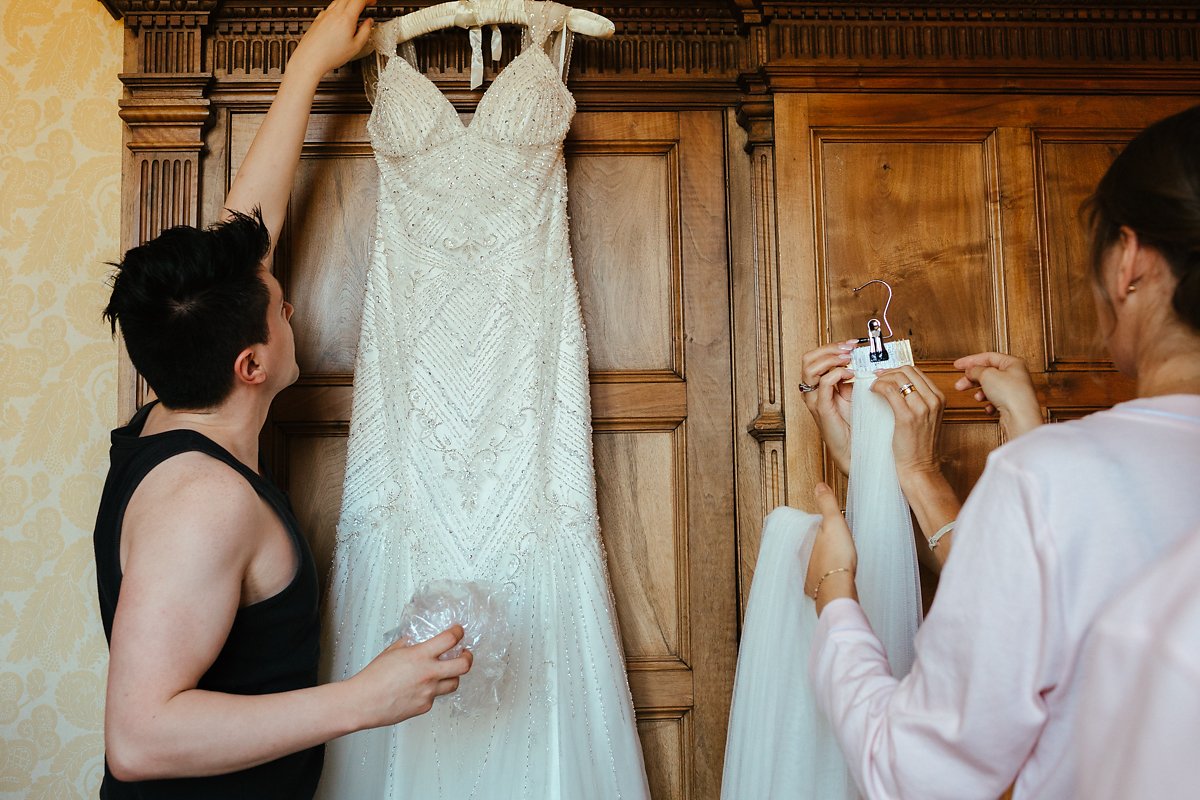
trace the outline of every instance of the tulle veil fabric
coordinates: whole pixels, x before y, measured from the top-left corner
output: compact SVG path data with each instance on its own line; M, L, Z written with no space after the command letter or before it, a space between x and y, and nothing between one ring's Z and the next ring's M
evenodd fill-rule
M765 522L740 644L722 787L722 800L857 800L860 795L829 724L817 706L808 675L808 659L817 622L813 600L803 593L807 565L821 517L781 506L770 513ZM922 610L913 531L909 508L900 489L891 448L894 418L888 403L869 389L876 379L872 369L857 370L852 399L852 457L846 513L858 550L857 588L863 609L886 649L893 674L900 678L910 670L914 654L913 643Z

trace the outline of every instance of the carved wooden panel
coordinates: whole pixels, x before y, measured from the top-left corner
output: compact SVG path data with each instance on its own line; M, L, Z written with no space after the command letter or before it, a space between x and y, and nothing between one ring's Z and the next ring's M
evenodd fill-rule
M353 368L371 240L378 174L365 133L366 115L317 113L310 119L308 143L304 146L286 221L277 247L276 270L286 296L296 309L293 319L300 369L308 381L320 376L349 378ZM230 120L230 151L235 157L230 174L235 173L264 115L260 113L235 113ZM365 229L360 225L330 227L327 222L331 213L351 219L367 221Z
M887 317L897 336L911 339L918 360L951 360L964 353L992 349L996 346L995 290L999 269L990 243L1000 238L992 199L995 193L989 166L995 161L995 145L987 131L823 130L814 131L815 196L819 238L818 271L822 275L829 329L835 340L866 335L866 319L883 316L886 288L872 284L856 294L851 290L873 279L887 280L895 291Z
M595 448L602 530L654 797L716 797L734 660L733 627L736 605L731 536L733 524L731 430L728 295L713 291L728 282L723 179L708 166L724 158L723 122L719 113L644 113L579 114L568 139L573 251L587 325L593 383Z
M948 419L982 419L972 398L953 390L954 373L947 360L981 349L1004 349L1026 358L1046 412L1101 408L1131 396L1132 383L1115 374L1098 348L1085 250L1086 233L1076 211L1122 143L1137 129L1192 102L1186 98L1071 98L1003 96L827 95L776 98L780 216L798 223L779 227L783 308L818 308L817 315L796 314L784 331L785 369L795 369L807 348L846 336L846 321L867 316L847 289L869 276L859 263L895 277L896 300L890 318L900 333L912 335L919 362L947 394ZM791 380L784 406L789 420L788 469L794 501L805 505L809 486L827 473L817 436ZM957 451L948 472L961 493L969 488L996 436L980 434L984 422L957 430L947 425L947 444ZM879 311L879 294L865 311ZM953 438L969 429L975 432L955 443Z
M921 60L1017 62L1034 63L1048 61L1100 63L1163 62L1195 57L1200 48L1200 17L1195 9L1161 4L1156 7L1111 6L1096 14L1068 3L1002 2L963 2L856 3L768 2L762 4L775 18L770 30L771 57L779 61L812 59L916 61ZM899 13L895 6L907 6Z
M689 790L689 779L683 765L690 763L689 744L693 737L690 718L682 712L666 711L639 713L638 727L653 797L658 798L682 798L692 796L703 796Z
M341 422L329 424L281 424L276 427L274 447L279 455L274 461L287 471L273 478L286 486L301 529L309 540L320 577L323 583L330 570L334 548L338 508L326 502L329 497L340 496L345 466L347 426Z
M599 511L626 657L631 661L685 662L689 659L685 616L688 590L686 508L679 502L664 502L683 497L685 456L683 431L678 427L668 431L608 431L595 433L594 458L597 472Z
M591 371L636 370L671 372L682 378L679 286L680 282L678 124L675 114L645 114L639 120L636 140L615 125L589 132L586 142L577 132L569 143L572 229L572 248L588 332ZM664 209L662 214L646 213L646 209Z
M656 798L717 797L735 656L736 588L733 553L733 482L730 335L724 181L719 166L724 157L724 118L715 112L583 113L578 114L567 143L574 253L591 351L594 440L602 532L635 704ZM340 499L363 285L374 220L376 177L361 113L318 113L311 118L296 187L273 268L298 309L292 320L303 377L276 400L264 437L274 471L291 496L325 575L328 569ZM229 109L213 129L214 152L227 156L212 180L228 182L249 145L262 113Z
M1048 363L1056 369L1105 367L1109 360L1097 331L1092 282L1080 279L1081 269L1090 264L1086 219L1081 213L1081 206L1095 188L1107 167L1132 135L1116 131L1037 131L1034 136L1038 194L1042 207L1039 219L1042 227L1045 303L1049 313Z
M943 464L947 471L952 485L960 497L966 497L982 474L988 453L1002 443L999 427L982 415L951 414L944 422L941 431L939 450Z

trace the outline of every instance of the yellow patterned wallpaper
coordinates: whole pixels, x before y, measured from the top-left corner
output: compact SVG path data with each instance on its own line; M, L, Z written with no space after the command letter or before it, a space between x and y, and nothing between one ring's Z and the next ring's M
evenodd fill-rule
M117 116L122 29L96 0L5 0L0 5L0 405L0 695L0 798L59 800L96 797L102 772L102 728L106 649L96 607L90 533L107 462L107 433L116 419L116 349L100 317L106 295L107 261L119 257L120 122Z

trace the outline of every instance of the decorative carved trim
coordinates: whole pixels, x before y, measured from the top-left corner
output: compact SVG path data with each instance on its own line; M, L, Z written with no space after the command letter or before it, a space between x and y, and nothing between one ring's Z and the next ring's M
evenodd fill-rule
M783 413L779 411L768 410L761 413L747 426L747 433L761 444L772 442L782 442L785 437L786 428Z
M727 0L727 4L743 25L756 25L762 22L763 18L763 2L760 0Z
M783 503L785 481L783 444L786 433L782 385L782 344L780 331L779 272L776 235L775 172L773 137L773 102L769 96L759 95L755 100L744 102L739 109L738 122L749 133L746 149L750 154L753 225L753 255L755 294L758 414L746 430L759 443L761 491L764 512Z
M732 82L747 66L745 39L733 32L717 35L705 31L686 33L649 29L643 32L625 30L607 41L580 37L575 40L571 66L572 79L619 74L664 78L722 78ZM297 19L241 20L220 19L216 24L207 67L219 77L278 75L307 27ZM470 54L466 37L457 30L428 35L415 43L419 68L430 78L467 80L470 70ZM517 36L505 36L505 60L493 68L488 60L489 71L494 75L519 51ZM335 76L356 74L357 66L346 66L330 74Z
M298 44L304 32L299 23L290 21L280 25L264 25L265 30L258 30L258 23L242 23L229 26L219 25L210 47L208 68L216 75L281 75L286 62ZM349 72L343 68L340 72Z
M1064 22L1092 21L1121 22L1149 20L1174 21L1194 21L1200 19L1200 11L1194 3L1183 0L1156 3L1152 8L1137 0L1091 0L1084 2L1033 0L885 0L838 2L813 2L809 0L766 0L762 3L763 13L777 19L880 20L1002 21L1013 22L1030 20Z
M704 34L668 34L657 33L623 33L608 40L577 40L571 73L582 76L593 74L630 73L660 76L665 74L675 76L718 76L735 78L746 66L745 40L739 37Z
M220 0L101 0L104 6L118 16L125 17L137 14L152 14L171 15L203 13L211 12L219 4Z
M1195 65L1160 67L1099 64L1090 66L1050 67L1043 64L1023 65L940 64L935 62L920 64L854 64L850 63L804 64L797 62L764 68L763 73L772 93L786 92L951 93L1057 93L1078 95L1111 94L1195 95L1200 81L1200 64Z
M818 70L842 68L846 63L926 64L1002 64L1021 70L1057 65L1127 64L1175 67L1200 62L1200 6L1179 2L1148 8L1138 3L1097 0L1087 3L1047 3L1034 0L955 2L951 0L825 3L752 0L704 0L690 4L624 1L594 7L616 23L617 33L611 40L578 39L573 75L580 78L617 75L675 79L732 79L763 66L788 67L802 62ZM277 75L308 24L324 4L311 2L300 5L240 0L100 0L139 37L141 72L200 71L202 60L200 31L212 22L215 31L204 66L220 77ZM431 76L465 78L469 61L465 38L453 32L421 39L422 66ZM421 4L380 4L367 12L382 20L421 8ZM337 73L354 74L350 66Z
M122 243L127 248L145 242L166 228L181 224L196 225L199 219L199 187L200 155L204 147L202 136L211 119L211 104L203 96L211 80L206 74L149 76L121 75L128 96L119 102L119 115L127 126L125 144L132 157L123 173L122 190L128 223L124 228L128 240Z
M765 88L760 85L751 90L738 106L736 117L739 126L746 130L748 137L745 149L747 153L753 153L755 148L763 146L774 146L774 102L772 96L765 92Z
M1200 60L1200 9L1193 7L1148 9L1139 7L1083 8L1036 6L1031 3L996 8L988 4L967 4L943 7L933 4L897 8L894 4L840 5L780 4L772 7L773 19L767 32L770 63L796 61L844 62L877 61L899 62L962 61L1014 64L1031 63L1124 63L1179 64Z
M763 442L760 451L760 473L762 477L762 492L761 501L764 514L777 507L786 503L786 477L784 444L781 436L780 440Z

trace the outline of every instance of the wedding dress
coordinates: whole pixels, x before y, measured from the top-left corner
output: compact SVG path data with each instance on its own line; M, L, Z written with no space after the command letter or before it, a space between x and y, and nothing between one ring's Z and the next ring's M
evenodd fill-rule
M859 794L830 725L819 709L808 676L809 655L817 624L813 599L803 593L807 566L821 517L781 506L766 517L740 643L722 786L722 800L756 800L760 798L791 798L795 800L857 800ZM908 673L914 660L914 640L922 611L914 539L909 507L900 488L892 450L894 415L886 400L871 391L876 369L912 362L908 340L886 343L891 360L873 364L865 346L853 351L851 365L855 375L851 409L851 457L846 514L858 555L856 582L859 601L886 650L893 675L899 679Z
M328 800L368 799L603 800L649 797L599 531L592 460L585 336L569 248L563 143L575 104L562 79L567 55L564 5L531 2L524 47L488 88L468 125L429 79L403 57L390 57L380 73L368 129L381 177L374 248L369 267L356 371L343 499L328 598L325 679L353 676L390 643L386 636L414 592L432 580L479 581L502 587L510 604L508 666L498 702L459 712L440 699L430 713L390 727L352 734L329 744L319 796Z

